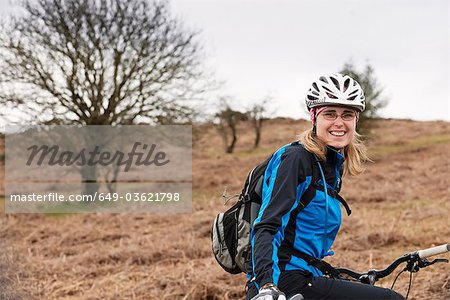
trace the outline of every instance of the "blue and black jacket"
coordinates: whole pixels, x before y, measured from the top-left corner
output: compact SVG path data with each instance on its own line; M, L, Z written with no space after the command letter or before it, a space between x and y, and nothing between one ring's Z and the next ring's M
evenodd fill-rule
M257 288L269 282L277 284L281 272L291 270L303 270L311 272L315 276L321 276L322 272L294 254L301 252L318 259L334 254L330 250L341 224L341 211L338 193L340 190L344 159L343 155L332 148L327 148L326 162L320 162L320 169L314 155L307 151L299 142L284 146L274 153L265 171L262 192L262 203L258 216L255 220L251 234L253 274L248 274L249 278L253 278ZM323 176L326 180L327 194L323 188Z

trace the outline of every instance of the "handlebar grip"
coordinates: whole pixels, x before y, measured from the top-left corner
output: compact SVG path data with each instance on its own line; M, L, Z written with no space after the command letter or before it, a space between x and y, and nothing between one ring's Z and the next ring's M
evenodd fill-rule
M436 255L441 254L448 252L450 252L450 244L446 244L442 245L426 249L418 251L418 256L421 258L425 258Z

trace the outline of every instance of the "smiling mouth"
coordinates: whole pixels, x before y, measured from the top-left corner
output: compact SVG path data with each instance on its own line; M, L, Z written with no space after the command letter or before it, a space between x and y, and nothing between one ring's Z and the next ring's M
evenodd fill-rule
M341 137L345 135L347 133L343 131L330 131L329 133L334 136L339 137Z

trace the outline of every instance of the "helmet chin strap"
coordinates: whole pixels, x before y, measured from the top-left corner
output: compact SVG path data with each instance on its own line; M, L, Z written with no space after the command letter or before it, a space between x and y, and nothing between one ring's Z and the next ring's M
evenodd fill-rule
M315 108L311 109L313 110L312 113L313 113L312 118L313 123L312 134L314 136L318 135L317 134L316 120L317 114L317 109Z

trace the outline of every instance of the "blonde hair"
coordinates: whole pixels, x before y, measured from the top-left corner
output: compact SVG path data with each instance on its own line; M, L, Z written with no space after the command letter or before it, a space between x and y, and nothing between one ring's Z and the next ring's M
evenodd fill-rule
M367 161L371 161L367 154L367 150L365 146L362 142L359 134L355 132L355 136L349 144L339 151L343 154L345 158L344 169L344 174L356 175L361 174L364 170L363 163ZM326 144L321 141L313 132L312 128L305 131L299 136L299 140L304 146L308 151L314 154L319 157L322 161L326 161Z

